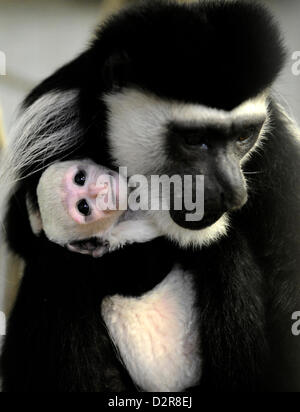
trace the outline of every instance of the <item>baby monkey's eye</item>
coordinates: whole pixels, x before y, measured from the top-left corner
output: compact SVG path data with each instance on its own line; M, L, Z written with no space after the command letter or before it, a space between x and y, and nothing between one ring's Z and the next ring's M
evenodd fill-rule
M80 186L84 186L86 181L86 173L82 170L80 170L75 176L74 181L76 185Z
M79 201L77 205L78 210L83 216L87 216L86 217L91 215L91 210L89 205L85 199L83 199Z

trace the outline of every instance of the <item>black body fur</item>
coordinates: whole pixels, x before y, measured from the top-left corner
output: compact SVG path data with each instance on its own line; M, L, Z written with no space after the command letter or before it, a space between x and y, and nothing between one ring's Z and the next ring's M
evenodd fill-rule
M32 234L25 212L25 196L28 191L33 199L41 172L24 179L11 199L7 220L8 241L12 249L26 260L26 269L17 301L10 320L2 358L3 390L9 392L53 392L130 391L136 389L117 357L100 316L100 305L103 297L115 293L138 296L154 287L178 264L193 272L198 283L198 299L201 316L201 342L203 354L203 375L200 387L192 388L193 392L220 391L300 390L300 341L291 337L291 314L300 309L299 267L300 263L299 245L300 201L298 193L300 185L300 151L287 122L273 103L270 107L273 127L263 147L248 161L245 171L260 172L249 177L250 199L244 209L231 215L231 226L228 236L218 243L200 251L182 250L162 238L146 244L131 246L97 260L81 255L75 255ZM151 91L160 96L226 109L231 109L271 85L282 65L284 53L278 32L265 11L253 4L213 2L190 6L167 5L159 1L151 1L151 5L127 12L109 22L89 50L37 87L26 100L24 108L49 91L79 90L78 109L82 138L77 149L64 157L72 159L86 157L113 169L106 138L106 109L100 98L104 92L127 85Z

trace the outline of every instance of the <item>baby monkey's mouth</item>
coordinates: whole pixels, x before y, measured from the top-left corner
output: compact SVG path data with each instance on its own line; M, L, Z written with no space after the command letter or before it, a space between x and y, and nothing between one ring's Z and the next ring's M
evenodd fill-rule
M100 238L94 237L86 239L71 242L71 243L65 245L66 248L72 252L78 253L91 256L95 258L99 258L103 256L109 252L109 250L110 246L108 241L105 241Z

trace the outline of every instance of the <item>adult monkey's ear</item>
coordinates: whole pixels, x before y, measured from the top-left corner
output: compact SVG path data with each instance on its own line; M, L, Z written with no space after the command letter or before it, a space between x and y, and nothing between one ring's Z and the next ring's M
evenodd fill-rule
M26 203L28 215L32 231L36 236L40 236L43 230L43 227L41 215L39 209L36 208L30 198L28 194L26 197Z
M130 59L127 53L123 52L115 52L109 56L104 63L103 70L102 74L104 83L106 88L110 90L117 88L121 88L130 82L130 78L132 77L132 64Z

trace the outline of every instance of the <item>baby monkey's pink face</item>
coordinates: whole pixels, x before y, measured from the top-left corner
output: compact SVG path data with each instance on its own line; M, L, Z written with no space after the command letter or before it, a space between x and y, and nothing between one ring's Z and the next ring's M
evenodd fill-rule
M63 180L63 200L72 219L79 224L90 224L103 219L111 218L113 214L120 215L119 208L120 203L124 201L125 193L120 193L120 183L122 178L117 173L91 163L85 162L78 162L78 164L71 167L66 173Z

